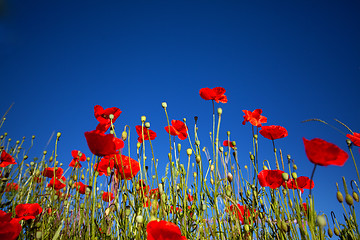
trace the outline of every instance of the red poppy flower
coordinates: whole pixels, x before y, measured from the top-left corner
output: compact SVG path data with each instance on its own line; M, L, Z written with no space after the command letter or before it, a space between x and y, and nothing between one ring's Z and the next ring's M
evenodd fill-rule
M0 167L5 167L11 164L17 164L12 156L9 154L4 150L1 152L0 161Z
M77 168L81 168L82 167L81 163L77 160L76 159L72 159L71 163L70 161L69 167Z
M101 159L99 163L95 163L94 166L94 170L95 170L100 173L99 174L101 177L104 173L106 176L110 176L110 173L108 173L108 167L111 171L114 167L114 157L111 157L115 155L114 153L113 155L109 155L105 156Z
M43 169L42 175L49 178L53 178L55 175L58 179L59 178L62 176L63 172L64 172L62 168L58 167L57 166L54 170L54 168L48 168L50 167Z
M324 140L317 138L310 140L303 138L304 145L305 147L305 151L308 158L312 163L317 164L321 166L335 165L339 166L343 166L346 161L348 158L348 154L337 146Z
M302 202L302 209L304 212L305 217L307 214L307 205L305 201L303 204Z
M66 178L63 176L59 177L61 178L54 177L56 178L53 177L50 181L50 183L46 186L50 188L51 187L55 189L55 190L59 190L65 187L66 186L65 181L66 183Z
M182 209L178 207L174 208L177 209L174 211L178 213L182 212ZM169 212L171 213L175 212L172 210L174 209L173 206L171 206Z
M92 130L94 131L85 132L85 136L87 141L88 146L91 152L95 155L99 156L103 156L117 153L117 149L118 150L124 147L124 143L121 139L117 138L116 138L111 134L105 134L102 132L98 130Z
M35 217L41 213L42 213L43 210L41 206L37 203L32 203L34 204L18 204L15 208L16 217L15 218L19 220L24 220L35 219Z
M37 183L41 183L42 182L42 178L40 177L34 176L33 181Z
M229 145L232 149L233 148L235 147L232 142L233 141L225 140L223 142L223 146L228 147Z
M66 194L58 190L54 193L61 199L68 199L71 195L70 194Z
M260 124L268 122L267 121L267 118L261 115L262 111L262 109L256 109L252 112L247 110L244 110L242 111L246 114L242 117L244 117L244 121L242 123L244 126L246 122L250 122L253 126L261 127L262 125Z
M192 202L194 200L192 195L190 194L188 194L187 197L188 201Z
M143 130L142 130L142 126L141 125L137 125L136 127L136 131L139 137L138 138L138 142L142 143L144 138L144 140L149 140L149 136L150 134L150 140L154 140L157 136L157 134L153 131L144 127L143 126ZM142 137L142 131L144 135ZM149 134L148 133L149 130Z
M104 192L102 195L102 200L106 202L112 202L110 201L114 200L114 196L112 192Z
M133 178L140 170L140 163L135 160L127 156L123 155L119 155L119 157L116 157L115 161L116 165L117 173L116 175L120 177L120 179L125 179L129 180Z
M181 237L181 232L179 227L173 223L162 220L163 221L159 221L153 220L155 221L150 221L147 225L147 240L186 240L186 237L182 236Z
M87 185L85 185L81 182L75 182L74 185L75 189L81 194L85 194L86 189Z
M109 115L111 115L112 113L113 117L112 122L115 122L116 120L120 115L122 111L118 108L114 107L108 108L104 110L100 105L96 105L95 107L94 105L94 114L96 119L101 123L110 123L110 119Z
M288 136L288 131L283 127L281 126L272 125L268 126L263 126L261 130L259 132L262 136L268 139L273 140L283 138Z
M16 240L18 237L22 229L21 225L20 225L18 220L14 219L11 218L12 214L13 213L7 213L1 210L0 211L0 239L12 240Z
M215 100L218 104L219 102L226 103L228 102L227 97L223 94L227 91L224 88L220 87L216 87L212 89L208 88L201 88L199 92L200 96L205 100Z
M5 188L5 192L8 192L17 191L19 186L17 183L7 183L6 187Z
M187 137L188 136L187 131L188 130L184 122L183 122L179 120L172 120L170 126L166 126L165 129L168 134L170 128L170 134L173 136L179 136L177 137L181 140L185 140Z
M346 135L346 137L348 137L352 142L355 146L359 146L360 148L360 133L355 133L354 131L353 135L349 134Z
M284 181L282 177L282 173L284 173L284 171L278 170L262 170L258 175L258 179L261 186L264 187L268 186L269 187L273 189L275 189L279 187L283 184Z
M314 184L313 180L312 180L305 176L300 176L302 177L298 177L295 181L294 179L290 179L289 181L283 183L283 187L285 188L287 184L288 189L300 189L303 194L305 188L306 189L310 189L314 188Z
M226 208L226 212L230 212L236 215L236 218L237 216L241 223L242 224L244 224L244 218L247 219L249 219L251 215L251 214L250 210L243 206L239 204L236 205L238 206L231 205L227 210ZM256 212L255 210L254 208L254 212Z
M153 189L152 188L149 192L149 197L152 199L160 199L160 196L159 189L157 188Z
M72 150L71 152L73 159L75 159L79 161L86 161L86 157L85 154L80 151L76 150Z
M147 196L147 195L149 191L150 187L147 185L145 183L141 178L138 182L138 186L137 191L140 195L144 197Z

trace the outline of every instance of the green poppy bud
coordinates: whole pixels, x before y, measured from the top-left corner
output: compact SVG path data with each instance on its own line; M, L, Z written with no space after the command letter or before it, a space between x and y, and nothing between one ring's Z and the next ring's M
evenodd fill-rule
M338 203L342 203L344 199L342 193L339 191L338 190L336 196L338 201L340 202Z
M141 116L141 122L145 122L146 120L146 116Z
M178 152L182 151L181 150L181 145L182 144L178 143L177 148Z
M285 221L281 221L281 228L284 232L288 232L289 231L289 227L287 223Z
M353 205L354 201L352 197L348 192L345 197L345 200L348 205L351 206Z
M221 115L222 113L222 108L218 108L217 111L218 115Z
M359 202L359 195L354 191L352 194L353 198L356 202Z
M198 156L197 154L196 159L197 164L200 164L201 160L201 158L199 154Z
M121 137L124 142L127 138L127 132L125 131L123 131Z
M333 236L333 232L330 227L328 230L328 236L331 238Z
M190 156L191 156L192 152L192 150L193 149L189 148L187 150L187 155Z
M326 217L325 219L324 215L318 215L316 220L318 225L322 228L326 226L327 222L326 224Z
M233 179L233 176L230 172L227 174L227 178L230 183L231 183Z
M284 181L288 181L289 177L288 173L284 173L286 172L282 173L282 178Z
M336 236L340 236L340 232L338 228L334 227L334 232Z
M167 107L167 103L166 102L162 102L162 106L165 110Z
M148 122L146 122L145 125L146 128L150 128L150 123ZM144 132L144 134L145 134L145 133ZM147 134L147 133L146 132L146 134Z
M57 139L58 141L61 135L61 132L58 132L57 135Z
M292 177L295 179L297 179L297 173L296 172L292 172Z

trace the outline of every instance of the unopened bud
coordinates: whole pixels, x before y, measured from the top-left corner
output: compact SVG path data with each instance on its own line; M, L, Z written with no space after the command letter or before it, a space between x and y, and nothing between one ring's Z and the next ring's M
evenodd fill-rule
M345 200L348 205L351 206L353 205L354 201L352 197L348 192L345 197Z
M114 115L113 114L109 114L109 119L112 120L114 119Z
M177 148L178 152L182 151L181 150L181 145L182 144L178 143Z
M222 113L222 108L218 108L217 111L218 115L221 115Z
M57 139L58 141L61 135L61 132L58 132L57 135Z
M264 165L263 166L263 170L268 170L268 167Z
M223 150L223 147L219 147L219 151L222 152L223 152L224 148Z
M167 108L167 103L166 102L162 102L162 106L164 109Z
M197 164L200 164L201 160L201 159L200 155L197 155L195 161L196 159Z
M145 122L146 120L146 116L141 116L141 122Z
M188 156L191 156L192 154L192 149L190 148L188 148L187 151L186 151Z
M333 235L333 232L330 227L328 230L328 235L331 239Z
M338 190L336 196L338 201L340 202L338 203L342 203L344 199L342 193L339 191Z
M356 202L359 202L359 195L354 191L352 194L353 198Z
M125 141L127 138L127 132L125 131L123 131L121 136L123 141Z
M319 225L320 229L321 228L325 227L327 223L326 222L326 217L325 219L324 215L318 215L316 220L318 225Z
M297 173L296 172L292 172L292 177L295 179L297 179Z
M296 170L297 170L297 165L295 164L293 164L293 169Z
M213 165L211 165L210 168L211 171L213 172L215 168L215 166Z
M282 178L284 181L288 181L289 177L288 173L284 173L286 172L282 173Z
M233 179L233 176L230 172L227 174L227 178L230 183L231 183Z
M351 141L350 139L346 139L346 142L349 147L350 147L352 142Z
M139 142L137 142L137 148L138 150L141 146L141 143Z
M334 232L336 236L340 236L340 232L338 228L334 227Z

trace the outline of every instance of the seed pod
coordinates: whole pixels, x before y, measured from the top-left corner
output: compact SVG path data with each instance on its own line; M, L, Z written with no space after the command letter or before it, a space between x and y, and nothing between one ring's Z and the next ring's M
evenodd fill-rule
M340 202L338 203L342 203L344 199L342 193L339 191L338 190L336 196L338 201Z

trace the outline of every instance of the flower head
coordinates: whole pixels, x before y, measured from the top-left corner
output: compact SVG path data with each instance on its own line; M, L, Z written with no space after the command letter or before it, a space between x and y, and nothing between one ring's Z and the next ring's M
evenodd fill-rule
M181 140L185 140L186 139L188 135L187 132L187 128L184 122L183 122L179 120L172 120L170 126L166 126L165 128L166 132L172 135L173 136L179 136L177 137Z
M115 137L111 134L105 134L102 132L98 130L92 130L94 131L85 132L85 135L90 151L94 154L98 156L103 156L117 153L118 150L124 147L124 142L120 139Z
M16 191L18 190L19 186L17 183L7 183L6 187L5 188L5 192L9 192Z
M227 97L223 94L227 91L224 88L220 87L216 87L211 89L209 88L201 88L199 92L200 96L205 100L215 100L218 104L219 102L223 103L227 103Z
M13 213L7 213L1 210L0 211L0 239L15 240L17 239L22 229L21 225L20 225L18 220L11 218L12 214Z
M284 181L282 177L282 173L284 173L284 171L278 170L262 170L258 175L258 179L261 186L264 187L268 186L269 187L273 189L275 189L279 187L283 184Z
M243 224L245 223L245 219L249 219L251 215L251 214L250 210L243 206L239 204L235 205L231 205L227 210L226 208L226 212L230 212L236 215L236 217L240 220L241 224ZM255 208L254 211L255 213Z
M288 131L283 127L281 126L272 125L268 126L262 126L262 128L259 132L262 136L268 139L273 140L283 138L288 136Z
M106 202L112 202L110 201L114 200L114 196L112 192L104 192L102 195L102 200Z
M24 220L35 219L35 217L41 213L42 213L42 208L38 203L34 203L32 204L18 204L15 208L16 217L15 218L19 220Z
M87 185L85 185L81 182L75 182L74 185L75 189L81 194L85 194Z
M115 164L117 171L116 170L117 174L115 175L120 177L120 179L125 179L129 180L133 178L140 170L140 163L135 160L127 156L123 155L116 155L115 162Z
M17 164L12 156L9 154L4 150L2 150L0 157L0 167L5 167L11 164Z
M234 148L235 147L233 143L231 142L233 141L225 140L223 142L223 146L228 147L228 146L232 148Z
M242 117L244 117L244 121L242 123L244 126L246 122L250 122L253 126L259 127L263 126L260 124L268 122L267 121L267 118L261 115L262 111L262 109L256 109L252 112L247 110L243 110L243 112L246 114Z
M179 227L173 223L162 220L163 221L159 221L153 220L155 221L150 221L147 225L147 240L186 240L186 237L182 236L181 237L181 232Z
M139 137L138 138L138 142L142 143L144 138L145 141L146 140L154 140L157 136L157 134L153 131L147 128L140 126L142 125L137 125L136 127L136 131ZM143 131L143 136L142 134Z
M305 176L301 176L296 179L290 179L289 181L285 182L282 184L285 189L286 185L288 189L300 189L303 194L305 188L306 189L310 189L314 188L314 184L313 180L312 180Z
M347 137L351 140L354 145L360 147L360 133L355 133L355 132L351 135L352 134L347 134L346 137Z
M120 115L122 111L119 108L113 107L105 109L103 109L103 107L99 105L95 105L97 106L94 106L94 114L96 119L101 123L110 123L111 119L110 118L112 117L112 122L115 122L116 120ZM110 116L111 114L111 117Z
M55 189L55 190L59 190L65 187L66 186L65 181L66 183L66 178L63 176L59 177L61 178L55 177L54 177L51 179L49 184L48 185L49 189L51 187Z
M116 154L111 154L113 155L107 155L102 158L101 159L99 163L95 163L94 166L94 170L95 170L100 173L99 174L100 176L104 174L107 176L110 176L110 174L108 171L108 169L112 170L114 167L114 157L112 157Z
M305 147L305 151L308 158L312 163L317 164L321 166L335 165L339 166L343 166L346 161L348 158L348 154L337 146L324 140L317 138L310 140L303 138L304 145Z
M48 167L43 170L42 175L49 178L53 178L54 176L60 178L62 176L63 172L64 172L62 168L58 167L54 168L50 168Z

